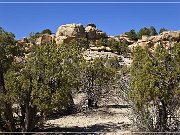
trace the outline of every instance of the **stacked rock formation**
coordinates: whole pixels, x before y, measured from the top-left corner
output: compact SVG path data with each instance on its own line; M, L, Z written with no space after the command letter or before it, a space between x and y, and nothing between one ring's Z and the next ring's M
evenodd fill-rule
M90 40L98 40L102 38L107 38L107 36L105 32L101 32L103 31L97 29L95 24L88 24L86 28L85 29L85 30L87 34L87 38Z
M106 33L101 31L96 28L95 24L88 24L86 28L84 28L82 24L64 24L66 25L61 25L58 29L56 33L56 43L58 44L69 43L71 40L79 38L87 38L89 40L98 40L102 38L107 38L107 37Z

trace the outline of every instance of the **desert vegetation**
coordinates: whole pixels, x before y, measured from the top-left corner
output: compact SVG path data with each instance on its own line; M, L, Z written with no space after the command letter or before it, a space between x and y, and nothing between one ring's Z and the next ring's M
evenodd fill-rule
M103 106L108 107L101 101L108 102L109 98L114 99L118 97L119 101L125 102L124 107L132 112L127 117L132 121L127 130L131 131L156 132L178 132L180 123L180 63L180 43L176 42L168 49L164 47L163 43L156 47L153 51L146 47L136 46L133 51L128 48L128 41L120 41L113 38L109 38L103 33L104 38L100 38L96 41L89 38L91 33L87 36L79 37L70 41L59 44L55 42L43 42L40 44L36 44L36 39L45 34L51 35L53 33L48 29L44 30L40 33L32 34L25 44L15 40L15 35L0 28L0 118L0 132L24 132L40 131L45 124L49 119L57 114L62 118L66 115L71 115L83 112L93 113L96 114L95 110L97 110ZM113 54L113 57L97 57L90 59L85 59L84 52L91 49L92 43L97 47L111 48L108 53ZM135 42L144 35L154 36L158 34L153 26L148 29L144 27L137 33L133 30L126 33L129 38ZM78 104L74 102L79 94L84 94L84 99ZM131 65L122 64L122 61L127 57L132 60ZM108 49L97 50L96 53L103 53ZM88 28L93 27L94 32L96 27L89 25ZM163 28L160 33L167 30ZM103 32L98 31L98 34Z

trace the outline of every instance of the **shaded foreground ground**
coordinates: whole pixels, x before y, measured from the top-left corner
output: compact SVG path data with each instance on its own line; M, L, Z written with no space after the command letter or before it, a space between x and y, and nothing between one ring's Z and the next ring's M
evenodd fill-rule
M64 116L57 118L52 118L45 123L44 128L40 131L43 132L51 132L59 134L105 134L109 135L114 134L129 135L131 134L130 130L131 126L131 122L129 118L131 112L129 107L126 105L114 103L110 102L112 103L102 106L97 109L87 110L80 113ZM50 134L52 133L47 133Z

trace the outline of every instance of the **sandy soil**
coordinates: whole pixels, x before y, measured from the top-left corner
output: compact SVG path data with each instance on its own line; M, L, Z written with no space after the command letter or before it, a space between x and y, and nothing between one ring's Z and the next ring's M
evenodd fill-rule
M127 105L114 103L113 104L111 100L111 104L106 104L103 108L103 106L96 109L87 110L83 112L75 114L69 115L54 119L49 120L45 123L45 127L48 129L44 131L60 132L64 132L74 134L103 134L112 135L110 134L116 135L114 134L120 135L118 134L129 135L131 134L130 130L131 126L131 122L129 118L131 112L129 107ZM79 97L83 97L82 95ZM79 99L75 101L77 102Z

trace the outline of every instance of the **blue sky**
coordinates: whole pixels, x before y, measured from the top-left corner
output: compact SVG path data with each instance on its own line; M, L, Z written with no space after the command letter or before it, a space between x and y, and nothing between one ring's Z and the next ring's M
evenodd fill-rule
M23 37L28 37L30 32L39 32L47 28L51 29L54 32L56 32L58 27L63 24L70 23L80 23L85 26L89 23L95 23L99 29L103 30L109 35L118 35L124 32L128 31L133 28L137 31L143 27L147 27L154 26L158 30L162 27L172 30L180 30L180 4L4 4L0 3L0 27L2 27L7 31L13 32L16 36L17 40ZM168 0L159 0L159 2L166 1ZM48 1L46 0L37 0L40 1ZM136 0L128 0L133 2ZM5 0L8 1L14 1L12 0ZM119 0L112 0L115 1L121 1ZM0 0L1 3L4 0ZM76 1L74 0L68 0L71 1ZM96 1L94 0L88 0L91 1ZM17 0L22 1L24 0ZM57 1L59 0L52 0ZM82 1L84 0L77 0ZM137 0L142 1L144 0ZM150 1L156 1L152 0ZM175 0L173 1L179 1Z

